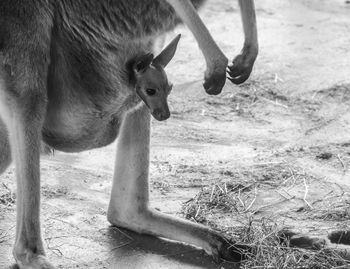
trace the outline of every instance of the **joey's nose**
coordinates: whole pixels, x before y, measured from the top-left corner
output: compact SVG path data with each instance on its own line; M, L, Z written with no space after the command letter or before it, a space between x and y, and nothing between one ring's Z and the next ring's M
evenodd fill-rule
M170 116L170 112L169 110L155 109L154 109L152 113L152 114L156 120L161 121L163 121L169 118Z

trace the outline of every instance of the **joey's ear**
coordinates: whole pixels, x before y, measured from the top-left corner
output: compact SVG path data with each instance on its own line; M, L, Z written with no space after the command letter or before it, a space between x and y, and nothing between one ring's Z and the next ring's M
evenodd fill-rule
M141 73L145 71L150 65L152 63L154 56L152 53L148 53L146 54L141 56L135 59L135 61L133 65L133 69L135 73Z
M162 52L154 59L152 63L155 65L159 65L163 67L165 67L170 61L173 57L175 53L181 34L179 34L170 42L168 46L164 48Z

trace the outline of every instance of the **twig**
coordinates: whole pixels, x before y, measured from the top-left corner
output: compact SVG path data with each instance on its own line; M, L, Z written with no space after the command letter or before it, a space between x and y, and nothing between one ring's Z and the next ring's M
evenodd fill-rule
M240 197L241 193L241 189L239 189L238 199L243 207L244 208L245 208L245 204L244 203L241 199Z
M244 212L246 212L251 208L255 201L257 197L257 189L255 185L254 193L254 197L252 201L249 205L245 210Z
M82 238L89 239L89 237L88 236L78 235L80 236L67 235L63 235L61 236L57 236L49 237L45 238L45 241L49 241L57 239L68 238L76 237L77 238Z
M194 218L195 219L196 219L199 213L200 209L200 205L199 205L195 215Z
M130 242L127 242L118 246L111 249L110 252L112 252L116 250L131 244L132 242L133 241L128 241Z
M261 265L255 265L257 266L253 266L252 269L262 269L260 268L264 269L268 269L272 268L272 269L276 267L268 265L266 266L267 265L263 265L259 266Z
M11 193L12 193L8 186L4 183L2 183L3 186Z
M239 189L239 191L242 191L249 188L253 185L255 185L253 183L248 185L247 185ZM231 190L232 192L235 191L237 191L235 190L243 185L238 185L236 186Z
M287 194L288 194L289 197L288 197L284 194L277 190L275 190L276 192L284 198L287 199L292 199L296 197L291 195L288 193L288 192L282 189L282 191L283 191Z
M215 188L216 188L216 185L213 185L211 195L209 201L210 202L212 202L212 200Z
M276 101L271 100L267 98L261 96L258 98L260 98L275 105L280 106L284 108L288 109L288 106L281 104L277 102L277 98Z
M292 178L294 177L292 176L289 177L284 180L284 181L280 183L281 186L285 184Z
M55 246L56 247L51 247L48 245L47 244L47 248L53 252L56 256L61 257L63 256L63 254L59 248Z
M337 158L338 158L342 166L344 171L346 171L346 167L344 163L339 154L337 154Z
M222 191L220 192L224 194L225 193L223 189L218 185L215 185Z
M339 183L334 182L333 184L337 186L341 193L339 196L343 196L345 192L343 187L338 184Z
M6 242L9 238L10 237L9 232L16 227L15 226L14 224L12 227L11 227L5 231L1 231L0 234L0 243L2 243Z
M291 186L287 189L288 191L293 188L296 182L296 178L294 173L292 169L290 168L288 169L290 170L293 180L293 182Z
M313 208L312 206L306 199L308 192L308 186L306 182L306 178L305 177L303 178L305 189L303 200L309 207L310 209L314 209Z
M275 73L274 82L275 83L277 83L279 81L284 82L284 80L283 79L279 77L277 73Z
M116 226L112 226L112 229L115 229L120 233L129 239L129 240L134 241L134 239L130 236L122 231L117 227Z
M70 225L71 227L79 229L79 226L76 225L64 220L57 218L53 217L49 217L51 218L48 218L48 220L52 220L57 221Z
M275 162L273 161L271 162L265 162L259 163L255 163L254 166L259 166L272 165L276 165L284 163L282 162L284 161L279 161Z
M293 197L290 198L282 200L279 200L275 202L265 205L264 205L257 209L252 213L253 215L259 212L263 209L268 207L277 205L293 199L295 198Z

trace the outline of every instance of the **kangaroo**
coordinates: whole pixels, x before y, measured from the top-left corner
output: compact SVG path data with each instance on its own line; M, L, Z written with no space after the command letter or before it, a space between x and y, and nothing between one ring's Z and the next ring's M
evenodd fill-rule
M154 59L152 53L148 53L130 61L128 65L132 67L130 80L135 86L137 95L141 98L149 109L154 118L160 121L168 119L170 117L170 113L167 101L167 97L172 89L172 84L169 84L167 78L164 68L174 56L176 49L178 43L181 35L179 35Z
M167 108L159 112L158 104L152 97L153 92L144 82L161 67L154 58L146 73L142 73L142 65L133 65L134 83L137 94L130 90L130 75L125 68L129 61L152 51L154 41L182 21L188 26L198 43L207 65L203 85L207 94L219 94L224 86L227 72L229 79L236 84L244 82L249 76L258 52L257 30L253 0L239 0L245 37L243 48L230 65L195 10L203 4L204 0L73 0L47 0L25 1L0 0L0 172L4 171L11 162L15 163L17 186L17 212L16 235L13 254L19 269L49 269L56 268L46 259L40 227L40 150L42 141L54 149L69 152L76 152L108 145L118 137L112 191L107 214L108 221L112 224L139 232L167 238L194 245L203 249L215 259L240 260L243 256L240 250L246 247L235 245L220 234L205 226L164 214L150 208L148 180L150 141L150 113L148 107L142 104L141 99L146 103L155 117L162 120L168 117ZM167 93L170 86L164 83Z

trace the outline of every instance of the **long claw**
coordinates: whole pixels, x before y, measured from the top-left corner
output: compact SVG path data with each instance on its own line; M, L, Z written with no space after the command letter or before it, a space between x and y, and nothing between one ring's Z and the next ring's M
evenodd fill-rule
M237 77L241 75L244 71L243 69L232 66L227 67L229 68L229 73L231 77Z
M251 72L251 69L249 69L241 73L237 76L232 76L229 72L230 77L227 78L233 83L237 85L242 83L246 81L249 77Z

